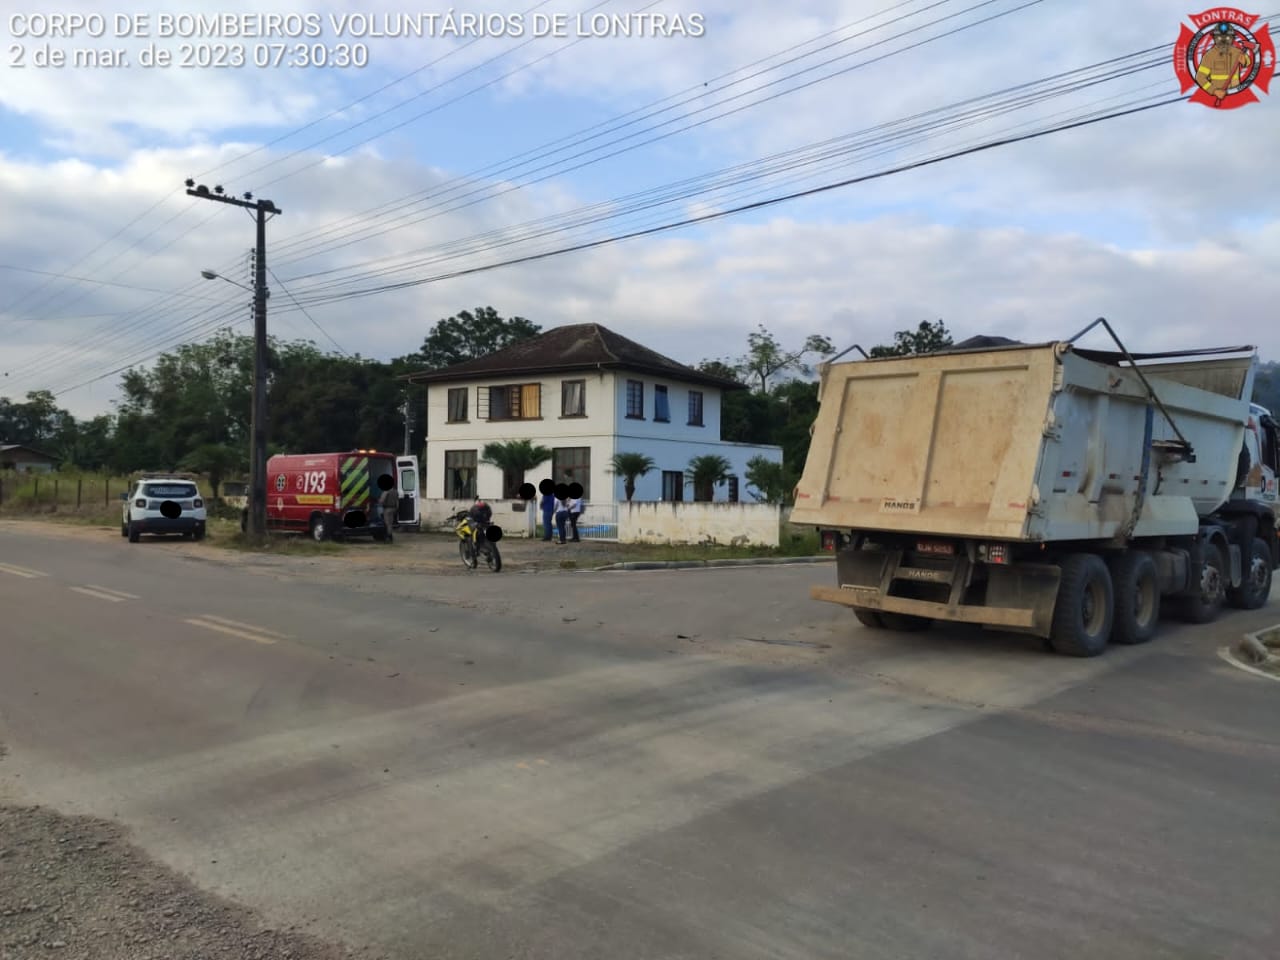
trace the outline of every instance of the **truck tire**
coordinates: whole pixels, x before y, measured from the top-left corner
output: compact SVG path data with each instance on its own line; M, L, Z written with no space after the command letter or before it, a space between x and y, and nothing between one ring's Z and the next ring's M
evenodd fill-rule
M933 623L931 619L917 616L898 613L883 612L879 614L884 628L898 632L919 632L929 629Z
M1052 649L1059 654L1078 657L1098 656L1105 651L1112 632L1115 608L1113 583L1109 569L1101 557L1093 554L1072 554L1061 563L1061 578L1049 638Z
M854 607L853 612L858 621L864 626L874 629L884 629L885 626L881 618L883 616L877 611L869 609Z
M1251 549L1245 559L1241 587L1227 590L1227 598L1231 605L1239 609L1252 610L1261 608L1267 603L1272 585L1272 553L1268 544L1260 538L1255 538L1252 542Z
M312 519L310 526L310 534L313 540L318 543L322 543L330 539L330 529L328 521L322 516L317 516Z
M1181 598L1180 611L1182 619L1192 624L1206 624L1216 619L1224 605L1229 578L1228 563L1221 548L1217 543L1206 542L1203 547L1203 558L1198 587L1191 595Z
M1114 643L1128 645L1144 643L1152 639L1158 629L1161 595L1157 568L1152 554L1142 551L1131 551L1120 554L1111 564L1111 574L1115 599L1115 612L1111 639Z

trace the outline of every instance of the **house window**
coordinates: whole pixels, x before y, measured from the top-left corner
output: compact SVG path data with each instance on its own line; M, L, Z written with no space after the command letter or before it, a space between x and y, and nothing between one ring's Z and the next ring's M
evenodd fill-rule
M521 420L541 418L541 383L509 385L487 387L488 411L487 420Z
M562 417L580 417L585 416L585 380L562 381Z
M576 482L583 486L583 500L590 500L590 447L569 447L567 448L553 448L552 467L552 474L555 482L569 484Z
M685 477L683 471L662 471L662 484L663 490L662 497L663 501L683 501L683 494L685 482Z
M670 412L668 400L668 388L664 385L655 385L655 414L654 419L658 422L670 422Z
M734 503L739 502L739 480L737 476L728 476L728 501Z
M477 455L475 450L445 451L445 498L456 500L474 499L476 495L476 473Z
M467 422L468 402L467 388L449 388L448 393L448 423Z
M628 380L626 386L626 418L643 419L644 415L644 387L642 381Z
M699 391L689 391L688 425L703 426L703 393Z

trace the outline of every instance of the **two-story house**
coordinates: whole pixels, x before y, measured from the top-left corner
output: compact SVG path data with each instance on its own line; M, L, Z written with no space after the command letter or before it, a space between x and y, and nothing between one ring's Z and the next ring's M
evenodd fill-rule
M516 499L521 482L580 482L589 503L625 501L624 480L610 471L616 453L640 453L653 458L654 469L636 480L634 501L692 501L695 492L685 473L692 457L717 453L730 463L730 478L713 489L716 501L755 502L743 482L748 461L757 456L781 463L781 447L727 442L720 438L721 399L726 391L746 389L743 385L687 367L595 323L562 326L483 357L427 373L409 375L406 379L427 385L427 410L424 494L426 501L463 501L478 495L493 499ZM481 462L487 443L526 439L552 450L552 459L524 477L505 477L500 468Z

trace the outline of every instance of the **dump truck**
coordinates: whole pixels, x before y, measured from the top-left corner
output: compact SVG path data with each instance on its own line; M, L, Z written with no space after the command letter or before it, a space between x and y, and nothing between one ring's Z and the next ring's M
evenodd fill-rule
M835 552L836 585L812 587L812 598L848 606L864 626L893 631L923 630L935 622L975 624L1037 636L1064 656L1097 656L1111 643L1138 644L1153 638L1163 613L1194 623L1210 623L1226 605L1253 610L1266 605L1280 554L1277 530L1280 430L1271 412L1250 402L1259 358L1252 346L1132 355L1104 318L1067 340L826 363L820 367L819 407L790 522L819 529L824 547ZM1110 334L1118 350L1081 349L1075 342L1099 325Z

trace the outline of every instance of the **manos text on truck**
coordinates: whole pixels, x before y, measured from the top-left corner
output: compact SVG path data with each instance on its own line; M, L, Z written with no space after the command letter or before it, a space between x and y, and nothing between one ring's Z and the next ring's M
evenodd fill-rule
M1057 652L1078 657L1101 654L1109 642L1137 644L1153 637L1163 608L1193 623L1208 623L1226 604L1250 610L1266 605L1280 557L1277 529L1280 428L1271 413L1250 401L1259 360L1253 346L1133 355L1103 319L1069 340L823 364L819 408L791 522L816 527L836 556L836 586L811 588L813 598L849 606L864 625L889 630L919 630L936 621L972 623L1044 637ZM1112 336L1119 352L1079 349L1074 342L1101 323Z
M306 533L317 541L363 536L385 539L386 527L378 522L376 506L383 492L378 479L387 475L396 486L399 500L396 522L400 528L420 528L418 458L371 450L359 449L338 453L292 454L271 456L266 470L267 530ZM247 523L247 510L242 516L242 529Z

